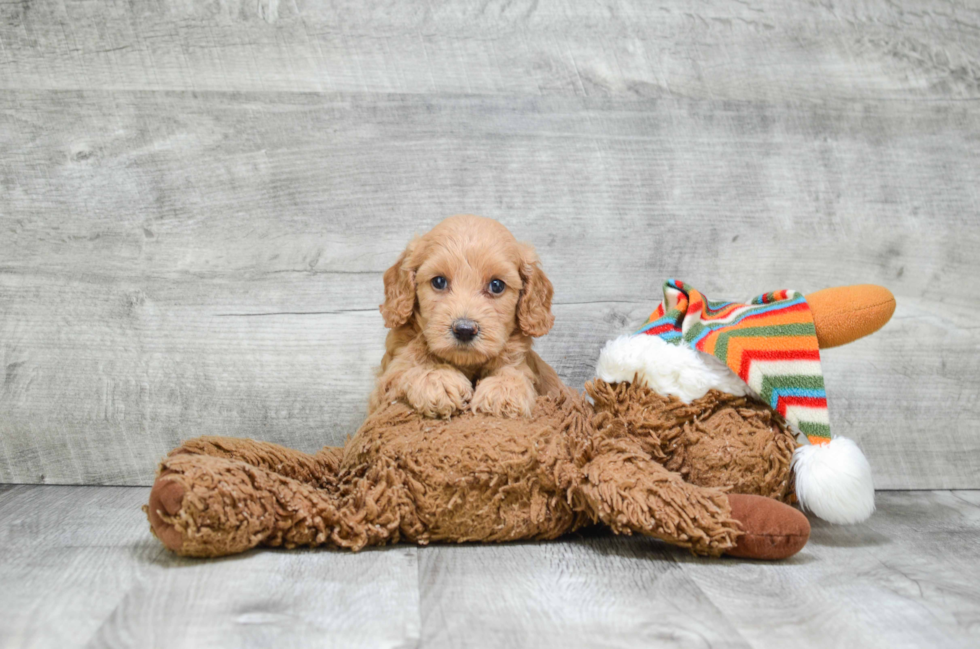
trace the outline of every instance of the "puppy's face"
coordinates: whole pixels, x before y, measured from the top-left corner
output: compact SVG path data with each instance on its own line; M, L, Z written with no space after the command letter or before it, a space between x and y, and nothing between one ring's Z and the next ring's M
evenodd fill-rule
M517 325L517 306L523 285L519 272L520 256L516 247L497 240L479 241L468 239L463 241L451 241L446 245L435 244L416 273L416 290L418 309L418 321L431 353L456 365L470 365L481 364L500 354Z
M395 265L385 274L386 302L381 307L388 328L403 326L412 320L424 337L430 353L457 366L480 365L499 355L515 331L531 336L540 336L547 332L553 321L550 309L552 286L538 265L532 247L517 242L508 230L495 221L473 216L459 216L448 218L423 237L412 242Z

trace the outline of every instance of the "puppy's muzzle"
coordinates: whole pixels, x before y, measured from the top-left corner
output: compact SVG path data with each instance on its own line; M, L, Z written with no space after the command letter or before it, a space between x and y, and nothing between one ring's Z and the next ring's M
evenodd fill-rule
M462 318L454 321L452 325L452 331L455 338L460 342L467 343L473 340L479 334L479 327L478 323L472 320Z

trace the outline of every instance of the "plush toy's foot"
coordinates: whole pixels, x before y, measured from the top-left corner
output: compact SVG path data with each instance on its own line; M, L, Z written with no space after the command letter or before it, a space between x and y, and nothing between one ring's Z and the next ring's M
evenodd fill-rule
M274 545L291 544L291 534L310 537L310 530L303 523L309 519L324 520L316 506L323 498L319 490L309 485L240 461L182 452L170 455L161 465L161 470L151 490L148 504L145 508L153 534L169 549L182 556L213 557L240 553L261 544Z
M775 560L784 559L794 555L803 548L809 538L810 526L806 517L802 512L776 500L757 495L729 494L728 497L731 508L731 517L739 523L744 532L737 539L735 547L724 552L728 555L743 558Z
M153 532L166 547L182 556L215 557L241 553L257 546L288 547L329 545L357 550L367 545L376 545L398 540L404 515L409 511L409 496L399 473L391 463L379 462L352 476L351 483L343 490L317 487L238 460L188 453L176 453L164 460L145 509Z
M183 485L176 481L168 478L169 472L165 472L156 479L150 494L147 512L153 534L170 550L179 553L183 543L183 537L173 524L166 521L162 518L161 514L171 517L176 516L181 509L185 493Z

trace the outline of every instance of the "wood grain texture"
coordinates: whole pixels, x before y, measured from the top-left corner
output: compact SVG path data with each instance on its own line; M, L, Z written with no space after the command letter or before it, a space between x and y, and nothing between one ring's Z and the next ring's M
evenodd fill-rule
M19 486L0 492L0 570L0 601L5 613L0 618L0 645L7 647L82 647L88 641L136 583L152 571L153 562L165 556L166 549L148 542L145 526L138 523L139 508L147 499L146 489L56 487L41 489Z
M156 461L182 438L208 434L257 437L309 451L341 441L359 425L381 347L381 275L411 236L452 213L473 212L497 218L536 246L555 285L557 325L539 349L571 386L589 380L601 343L646 318L666 277L683 278L713 296L739 299L782 286L808 291L836 284L875 282L893 289L900 303L894 321L879 335L825 355L833 427L863 445L881 488L980 487L980 442L975 434L980 386L980 260L980 203L975 174L980 165L980 33L977 7L964 2L856 2L844 7L807 2L689 3L676 0L656 3L458 3L445 6L389 3L29 3L0 5L0 442L0 482L149 484Z
M973 647L980 637L980 566L974 559L980 549L980 492L880 492L877 513L863 526L837 527L816 523L810 543L794 559L779 563L700 559L645 538L586 533L547 543L380 548L355 554L331 551L258 551L222 560L185 560L168 553L150 534L139 506L147 499L147 488L21 486L0 488L0 649L96 647L403 647L624 647L675 646L694 647Z
M360 553L261 552L221 561L178 561L166 556L149 576L134 584L93 635L88 647L239 647L260 649L270 647L327 647L336 649L413 646L419 637L417 569L417 550L412 546Z
M815 646L908 647L975 647L980 639L980 592L975 554L980 548L980 510L977 492L878 493L878 510L866 524L840 528L814 519L811 540L801 553L784 564L747 563L732 571L719 571L705 561L682 558L683 569L727 618L739 620L737 628L753 646L786 646L809 641Z
M556 542L427 547L420 552L422 647L572 647L583 646L634 647L750 647L731 620L722 615L676 564L673 549L648 539L611 536L604 532L592 532Z
M218 561L199 561L176 558L151 537L141 507L149 496L146 488L17 487L0 495L0 581L4 584L0 592L0 647L268 647L272 646L395 647L419 637L416 547L403 546L358 554L331 552L258 552Z
M208 434L257 437L311 451L356 431L382 346L380 275L414 231L423 230L451 211L475 211L498 217L537 246L556 287L557 326L539 348L572 386L588 380L601 343L643 319L656 303L662 278L677 275L718 296L745 296L783 284L808 290L839 283L870 281L889 285L899 296L899 312L884 333L825 356L836 429L864 444L882 488L972 486L977 477L976 395L980 385L974 317L980 292L980 262L969 252L980 240L973 218L973 175L980 153L963 134L980 135L980 117L966 108L925 106L908 113L883 102L874 111L875 139L864 130L867 117L844 109L771 108L768 124L755 106L731 106L724 120L707 104L674 101L608 102L532 100L517 114L505 100L444 99L438 109L412 98L325 106L319 97L104 93L6 92L4 113L31 117L19 128L0 132L5 203L0 251L0 317L4 370L0 481L149 484L156 460L182 438ZM746 162L744 124L750 123L760 155ZM940 430L922 436L934 427L937 403L948 413ZM936 293L933 286L956 281L961 291Z
M345 0L338 2L258 0L219 0L212 2L127 3L122 1L5 3L0 10L5 29L0 59L0 88L82 88L439 94L449 93L594 96L693 97L727 100L805 101L932 98L938 95L959 99L980 97L980 9L970 0L865 0L836 4L803 1L751 0L745 2L662 0L653 2L620 0L579 3L556 0L397 3L386 0Z

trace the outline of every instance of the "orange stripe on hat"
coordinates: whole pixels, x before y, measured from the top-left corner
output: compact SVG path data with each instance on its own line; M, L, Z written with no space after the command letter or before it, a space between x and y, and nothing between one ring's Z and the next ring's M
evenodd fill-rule
M788 312L780 312L770 315L751 317L746 318L736 325L732 325L730 329L721 329L710 334L706 338L700 349L709 354L714 354L718 337L727 333L734 333L742 329L753 327L775 326L791 324L807 324L811 322L807 311L790 311ZM731 345L729 341L729 355L731 352Z
M776 351L819 350L815 336L805 336L757 337L746 337L730 336L728 342L726 364L734 370L741 367L743 350L772 350Z

